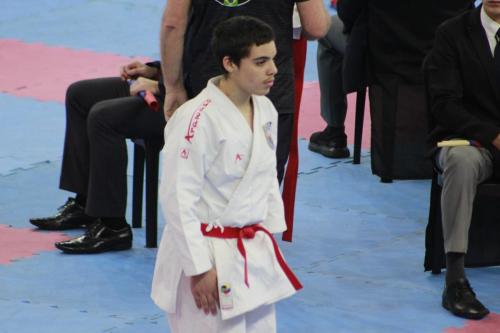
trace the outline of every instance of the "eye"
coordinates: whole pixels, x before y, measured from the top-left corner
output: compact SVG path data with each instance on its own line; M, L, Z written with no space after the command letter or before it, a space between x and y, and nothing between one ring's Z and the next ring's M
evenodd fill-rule
M263 66L266 62L266 60L262 59L264 60L258 60L254 63L258 66Z

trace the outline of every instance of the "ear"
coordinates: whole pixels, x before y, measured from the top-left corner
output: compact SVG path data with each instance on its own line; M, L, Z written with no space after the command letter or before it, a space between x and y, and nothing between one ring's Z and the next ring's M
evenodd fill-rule
M232 73L237 67L234 63L229 56L224 56L224 58L222 60L223 66L228 73Z

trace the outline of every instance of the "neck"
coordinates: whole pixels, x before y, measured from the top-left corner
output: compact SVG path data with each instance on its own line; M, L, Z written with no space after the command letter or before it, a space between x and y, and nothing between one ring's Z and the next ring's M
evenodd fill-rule
M487 10L485 9L487 8L483 8L486 15L492 20L499 24L500 24L500 15L496 15L493 13Z
M239 88L234 82L224 76L219 82L219 89L234 103L237 108L241 110L250 107L250 101L251 95Z

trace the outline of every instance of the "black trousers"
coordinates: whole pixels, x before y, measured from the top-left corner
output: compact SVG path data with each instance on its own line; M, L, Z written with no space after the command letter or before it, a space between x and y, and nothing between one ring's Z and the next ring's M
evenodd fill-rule
M141 98L137 96L130 96L128 83L118 78L100 78L73 83L68 89L66 95L66 129L60 183L60 188L69 191L87 196L86 213L91 216L100 217L125 217L127 189L127 161L126 138L143 138L162 137L165 124L163 112L155 112L149 109Z

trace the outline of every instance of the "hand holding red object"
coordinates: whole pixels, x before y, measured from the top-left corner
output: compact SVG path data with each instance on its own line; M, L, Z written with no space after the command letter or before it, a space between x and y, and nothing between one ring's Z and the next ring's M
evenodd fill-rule
M130 95L138 95L142 97L148 106L150 108L154 111L159 111L159 105L155 96L154 97L154 93L158 93L158 82L156 81L140 77L136 80L128 80L130 87Z

